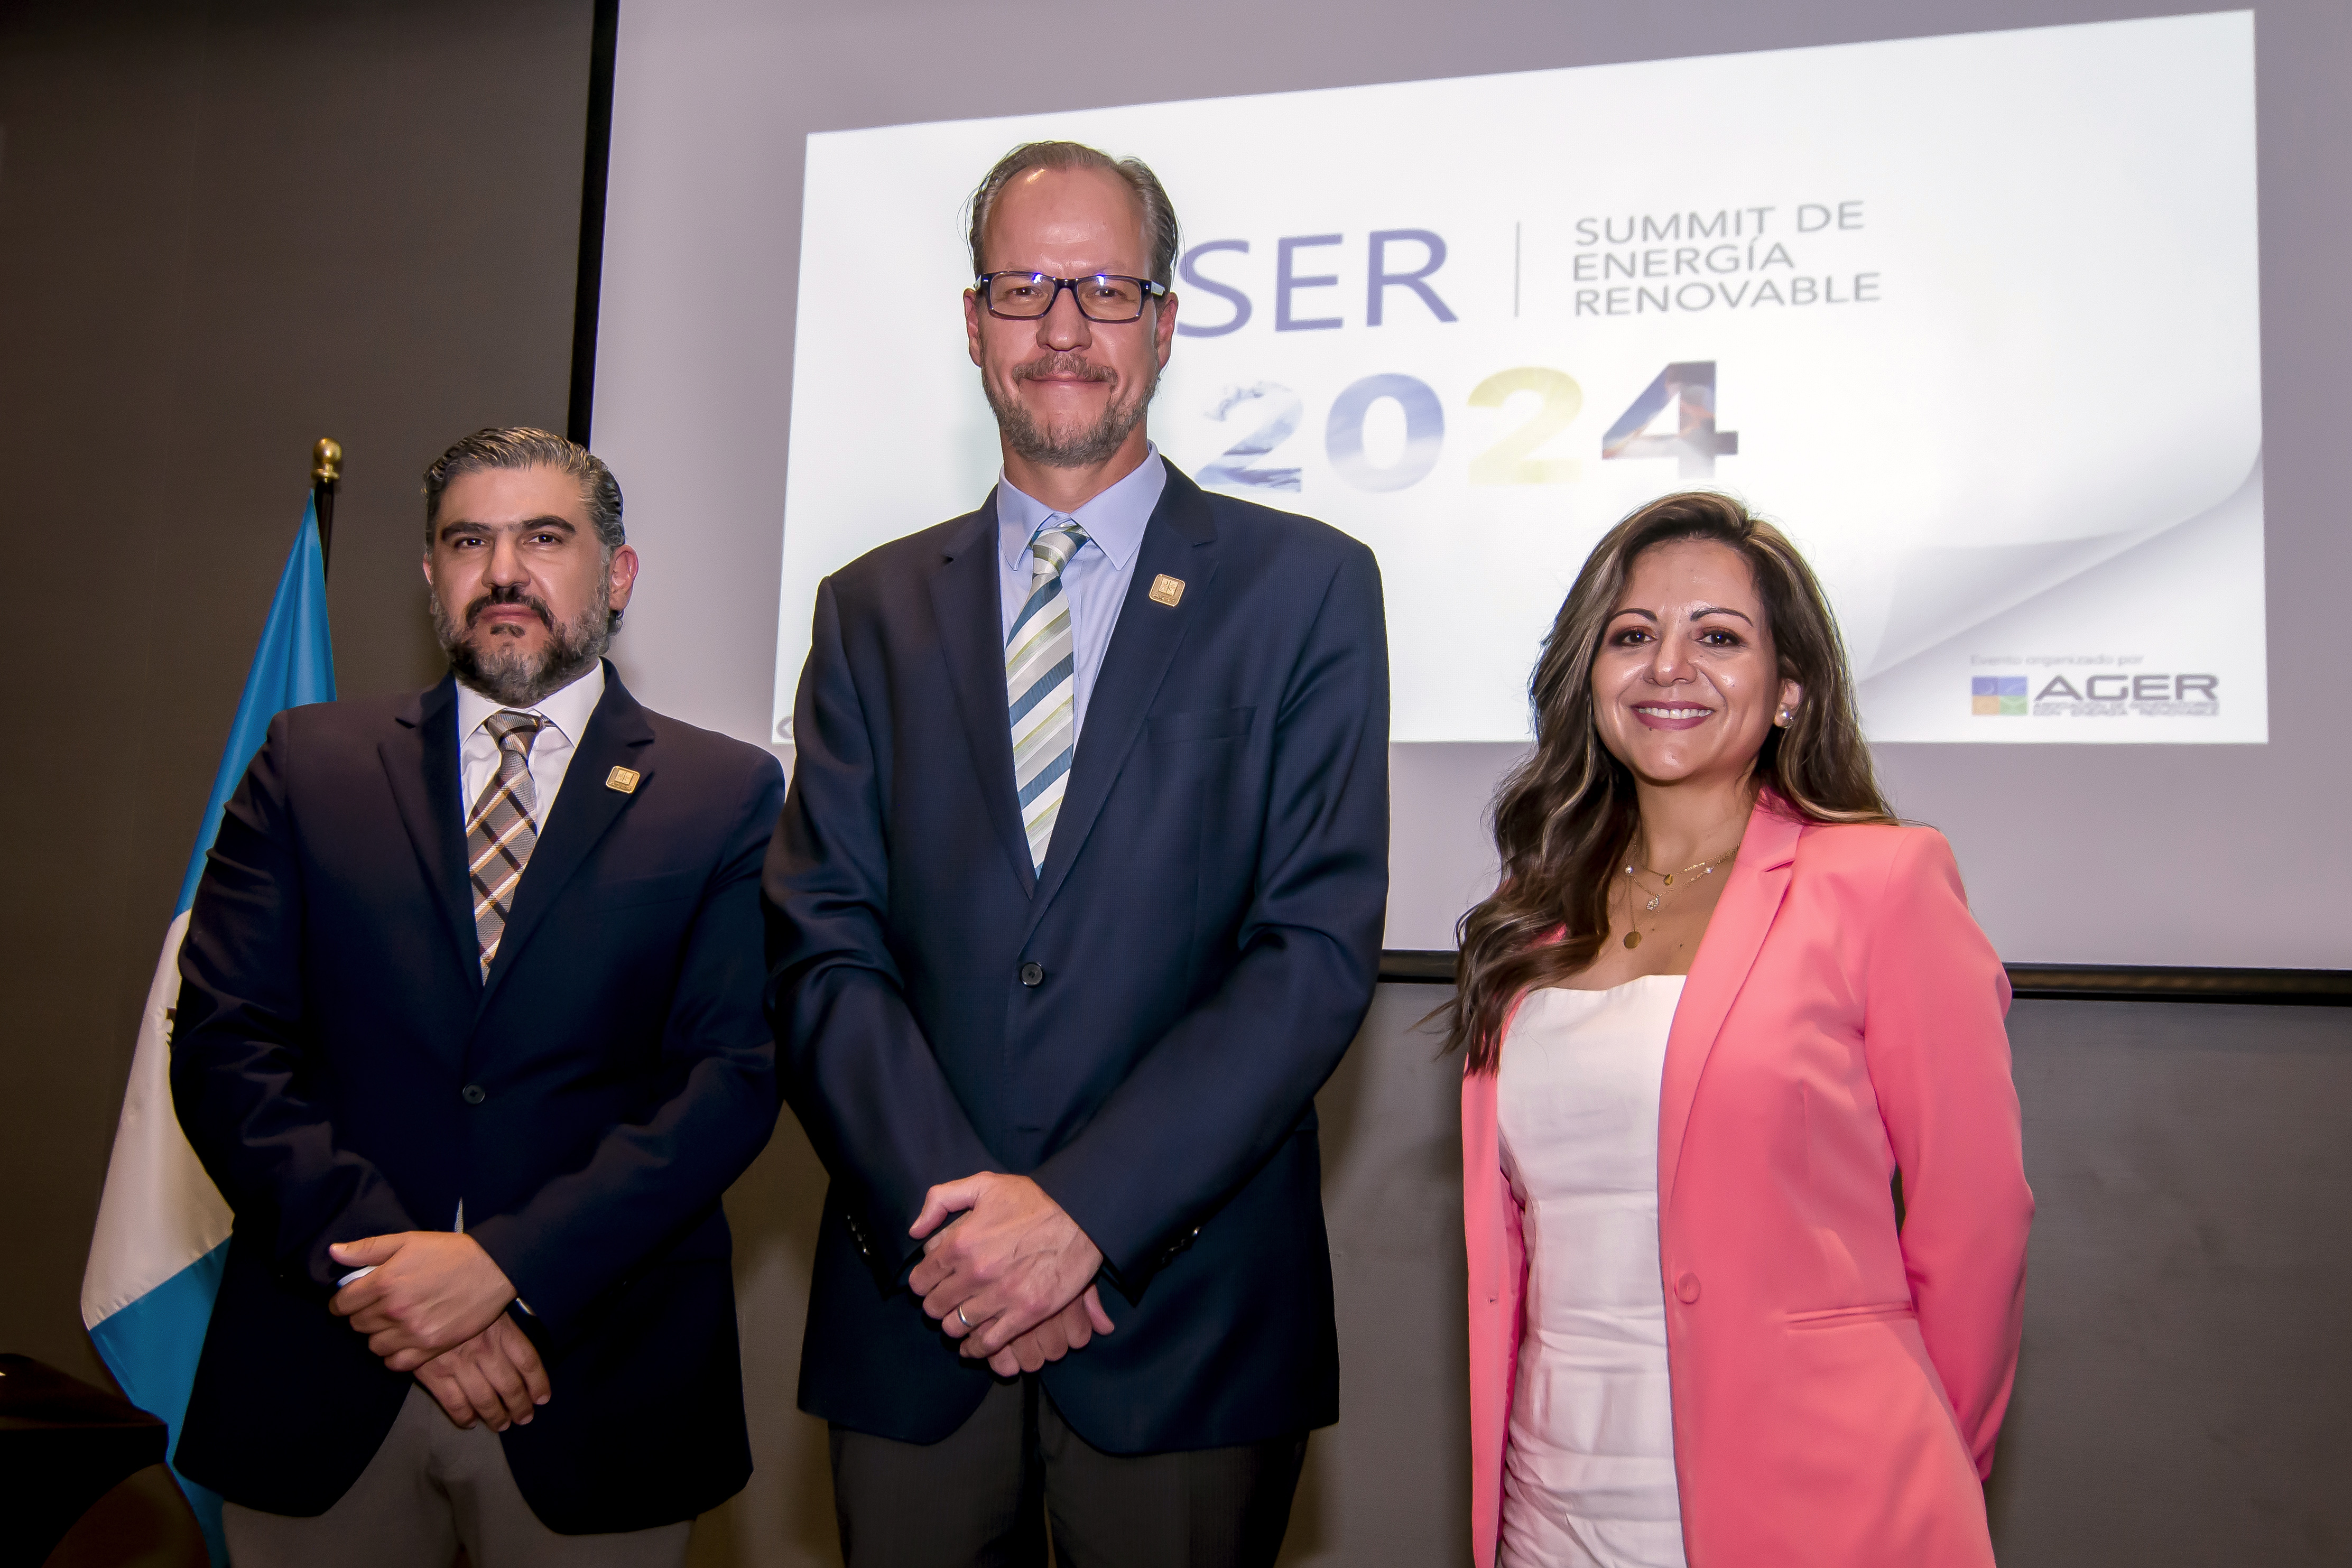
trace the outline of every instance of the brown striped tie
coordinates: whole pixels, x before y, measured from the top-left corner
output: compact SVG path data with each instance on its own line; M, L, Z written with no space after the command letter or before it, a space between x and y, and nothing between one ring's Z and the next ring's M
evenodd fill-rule
M535 846L536 787L528 765L530 747L545 720L534 714L502 709L483 722L499 747L499 768L473 808L466 831L481 968L485 978L496 956L516 887Z

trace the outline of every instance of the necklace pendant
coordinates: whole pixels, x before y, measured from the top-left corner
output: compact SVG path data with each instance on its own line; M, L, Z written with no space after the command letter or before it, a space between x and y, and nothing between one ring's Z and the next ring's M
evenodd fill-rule
M1629 949L1638 947L1642 939L1641 934L1637 929L1628 931L1623 939L1623 946Z
M1646 906L1648 910L1654 911L1659 907L1660 900L1654 896L1648 902Z
M1665 886L1671 887L1674 883L1674 875L1671 873L1665 873L1663 877L1663 882Z

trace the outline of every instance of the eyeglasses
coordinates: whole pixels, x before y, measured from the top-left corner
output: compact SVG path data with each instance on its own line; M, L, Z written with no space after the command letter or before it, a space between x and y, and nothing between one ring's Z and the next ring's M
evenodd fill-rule
M1141 278L1106 274L1066 279L1030 271L1001 271L979 275L975 284L990 312L1000 319L1022 320L1040 319L1050 312L1063 289L1068 288L1085 319L1104 325L1139 320L1146 300L1162 298L1169 291L1163 284Z

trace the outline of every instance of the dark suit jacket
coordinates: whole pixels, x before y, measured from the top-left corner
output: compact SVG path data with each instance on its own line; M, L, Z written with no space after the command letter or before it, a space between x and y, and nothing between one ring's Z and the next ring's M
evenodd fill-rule
M1298 1433L1337 1419L1337 1357L1313 1098L1353 1038L1375 985L1387 884L1387 663L1378 568L1367 548L1322 524L1205 493L1171 468L1097 679L1042 874L1033 874L1016 805L1007 716L994 506L876 549L822 584L795 716L795 779L767 867L774 1015L786 1093L834 1177L820 1232L800 1386L803 1408L854 1429L918 1442L951 1433L983 1397L990 1374L955 1353L902 1283L919 1249L907 1234L929 1186L984 1170L1030 1174L1103 1250L1113 1333L1045 1369L1045 1386L1074 1427L1097 1448L1124 1454L1227 1446ZM1185 584L1173 607L1148 597L1161 574Z
M228 808L191 913L173 1053L174 1102L192 1145L236 1213L236 1229L176 1455L184 1472L236 1502L278 1513L315 1516L345 1492L383 1440L412 1379L389 1372L327 1304L341 1273L329 1243L410 1228L447 1229L462 1197L467 1228L517 1286L553 1385L551 1404L502 1438L521 1493L551 1529L574 1533L636 1529L689 1518L736 1491L749 1473L723 1191L769 1139L779 1107L772 1043L761 1014L759 864L781 805L782 769L765 752L646 712L607 668L605 686L524 874L488 983L481 978L465 862L453 682L408 697L303 706L280 714ZM633 794L607 787L615 765L639 773Z

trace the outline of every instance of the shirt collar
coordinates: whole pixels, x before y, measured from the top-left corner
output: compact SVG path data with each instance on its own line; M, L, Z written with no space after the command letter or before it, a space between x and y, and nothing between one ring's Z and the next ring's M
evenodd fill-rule
M1144 531L1165 487L1167 472L1154 444L1148 444L1145 460L1137 468L1069 514L1116 567L1125 570L1139 550ZM1013 486L1001 473L995 493L1002 558L1007 571L1018 570L1028 552L1028 545L1048 517L1055 515L1053 509Z
M605 688L604 666L602 659L568 685L523 711L538 714L561 732L575 748ZM505 709L503 705L459 682L457 686L458 735L461 745L475 733L488 717Z

